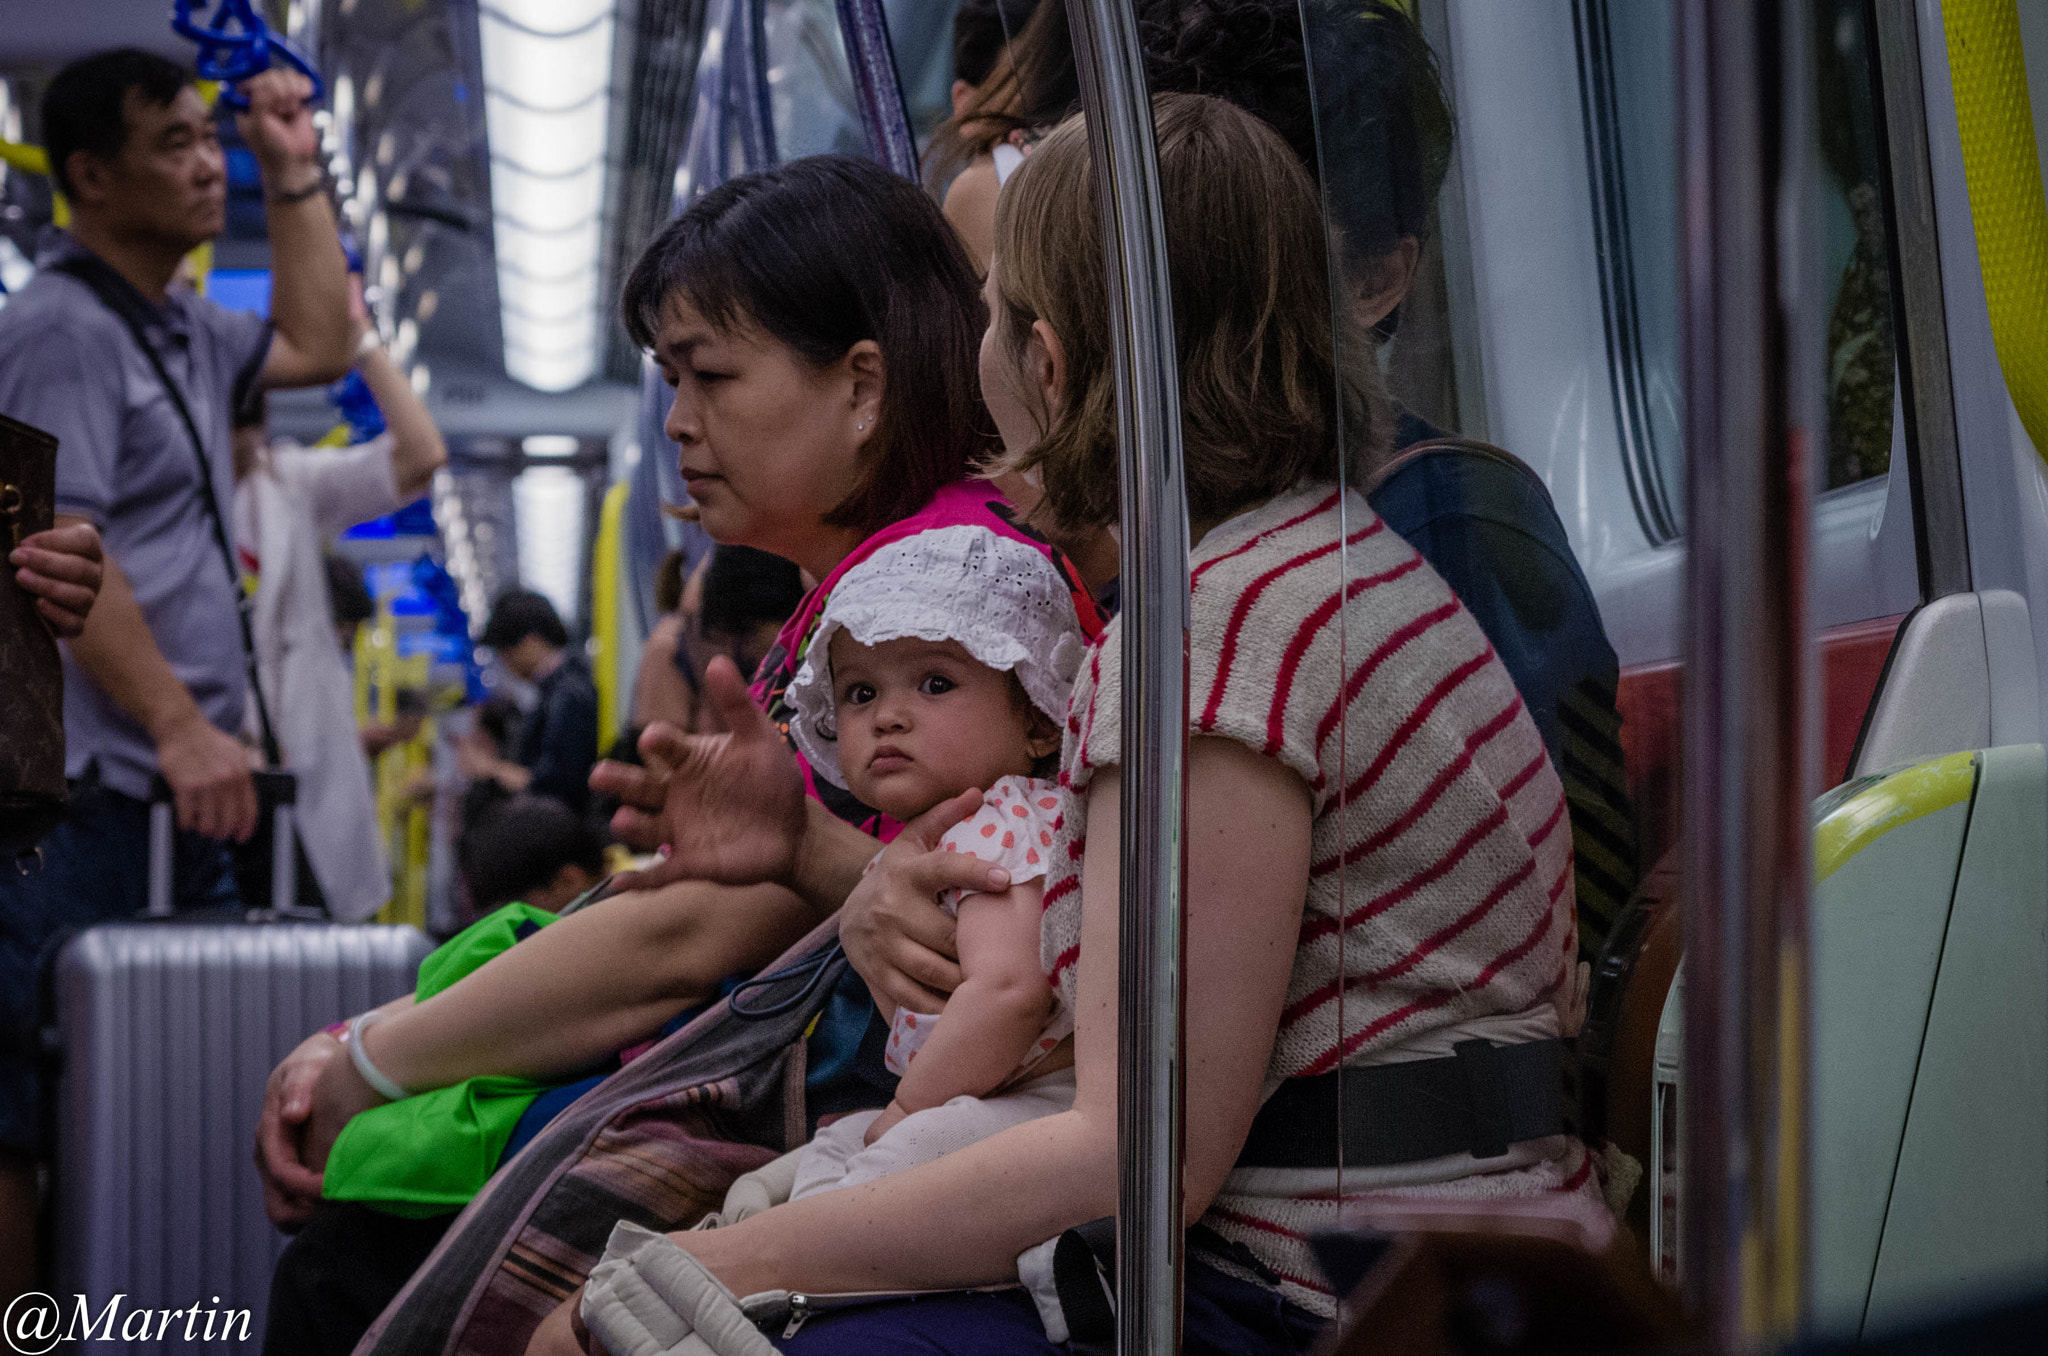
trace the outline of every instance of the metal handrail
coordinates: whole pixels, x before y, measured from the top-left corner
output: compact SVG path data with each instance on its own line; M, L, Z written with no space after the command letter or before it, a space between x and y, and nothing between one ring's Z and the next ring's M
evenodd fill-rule
M682 212L694 199L727 177L726 144L726 47L741 0L710 0L696 69L688 137L676 172L674 212Z
M1128 0L1066 0L1103 230L1120 445L1123 694L1120 896L1119 1077L1118 1351L1125 1356L1171 1356L1179 1350L1182 1280L1184 783L1189 622L1189 530L1183 476L1178 371L1155 135L1134 9Z
M1912 0L1878 0L1872 10L1878 58L1882 139L1888 154L1884 178L1893 252L1889 263L1902 321L1897 338L1910 477L1921 598L1924 602L1972 589L1972 567L1965 523L1961 467L1941 270L1924 263L1939 258L1933 182L1917 21Z
M779 162L767 74L768 58L765 24L766 0L741 0L728 34L732 60L729 70L729 97L748 171L769 168Z
M1687 642L1684 694L1685 896L1682 1279L1717 1351L1747 1350L1797 1329L1806 1308L1805 1186L1809 995L1807 938L1812 642L1809 620L1813 455L1823 424L1820 353L1797 326L1813 310L1811 212L1799 168L1812 134L1802 18L1764 0L1681 6L1682 249L1688 475Z
M875 159L883 166L915 183L919 180L918 152L893 54L886 17L880 0L835 0L860 118Z

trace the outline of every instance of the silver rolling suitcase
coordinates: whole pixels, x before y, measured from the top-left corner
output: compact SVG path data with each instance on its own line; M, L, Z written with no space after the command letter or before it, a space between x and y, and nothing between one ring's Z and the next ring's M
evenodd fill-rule
M94 1336L119 1336L132 1312L200 1309L193 1341L185 1341L186 1316L147 1324L153 1341L78 1350L255 1352L259 1350L272 1270L287 1240L268 1223L250 1150L269 1071L302 1039L319 1028L407 993L431 942L415 928L274 922L189 922L176 919L104 925L78 934L59 953L55 975L58 1058L55 1293L68 1313L84 1295ZM97 1326L107 1303L122 1295L111 1331ZM216 1340L202 1340L211 1313Z

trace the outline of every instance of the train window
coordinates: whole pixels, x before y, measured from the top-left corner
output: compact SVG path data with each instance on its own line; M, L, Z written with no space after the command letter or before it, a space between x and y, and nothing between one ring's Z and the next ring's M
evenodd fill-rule
M862 154L867 150L834 0L751 0L760 7L766 47L766 70L779 160L785 162L805 156L834 152ZM955 2L899 3L884 4L899 86L920 145L950 112L951 40Z
M1681 357L1680 352L1677 94L1672 65L1676 50L1676 13L1662 4L1610 6L1605 0L1576 0L1573 12L1605 333L1606 358L1613 385L1614 417L1622 442L1631 499L1647 535L1660 542L1679 536L1683 493Z
M1683 464L1678 309L1676 83L1673 68L1675 10L1666 5L1577 0L1573 8L1609 367L1632 499L1648 537L1670 541L1681 533ZM1826 290L1827 436L1823 489L1837 489L1886 475L1892 458L1897 370L1878 126L1871 79L1873 42L1865 6L1857 0L1818 0L1809 6L1817 136L1810 162L1823 223L1822 264Z
M762 6L769 88L778 154L784 162L810 155L835 152L863 153L865 146L845 51L831 0L765 0Z

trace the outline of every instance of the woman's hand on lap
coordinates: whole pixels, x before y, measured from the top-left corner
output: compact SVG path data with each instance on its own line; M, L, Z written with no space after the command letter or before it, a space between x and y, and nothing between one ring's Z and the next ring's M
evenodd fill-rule
M625 802L612 821L619 838L643 850L664 844L670 851L663 863L620 879L621 888L650 889L684 878L736 885L789 881L795 875L805 829L804 779L781 733L753 703L733 662L721 656L707 667L703 692L729 728L727 734L692 737L664 723L653 724L641 737L640 747L650 766L638 769L606 760L592 772L591 787Z
M848 897L840 916L840 941L884 1013L900 1007L919 1013L937 1013L961 980L955 940L955 922L936 902L945 890L997 891L1009 888L1009 873L968 854L938 851L943 835L982 805L982 792L972 789L938 805L909 823L882 853Z
M305 1132L313 1110L315 1088L324 1070L336 1059L347 1065L344 1049L337 1039L323 1032L308 1038L274 1069L268 1081L256 1136L255 1161L263 1183L266 1214L280 1228L293 1229L309 1218L321 1199L321 1172L308 1165L305 1156Z
M311 1089L310 1106L301 1134L301 1158L306 1167L316 1173L323 1172L329 1153L342 1130L353 1117L363 1111L386 1104L388 1100L369 1086L344 1050L340 1057L328 1060L321 1069Z

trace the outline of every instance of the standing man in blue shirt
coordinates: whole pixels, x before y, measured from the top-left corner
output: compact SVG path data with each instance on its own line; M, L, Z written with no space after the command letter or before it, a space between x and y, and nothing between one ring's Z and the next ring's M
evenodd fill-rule
M324 383L342 376L350 362L346 263L326 194L304 76L273 70L244 85L251 106L237 123L261 170L273 256L272 321L225 310L172 281L183 258L225 227L226 170L213 116L181 66L128 48L85 58L59 71L44 95L41 123L55 181L71 203L72 226L45 239L37 275L0 310L0 411L57 435L57 524L95 526L104 544L104 581L80 633L64 642L64 707L71 808L26 873L0 872L0 1291L26 1285L32 1275L39 1092L34 1064L37 974L63 932L142 911L148 890L147 803L152 776L160 771L174 794L178 827L173 892L178 908L233 905L236 893L224 839L245 840L256 827L257 804L241 729L247 681L234 578L215 538L214 511L232 502L231 413L237 391Z

